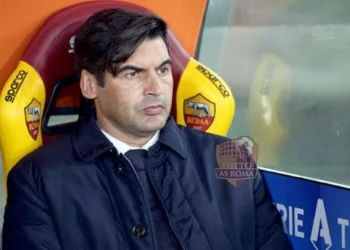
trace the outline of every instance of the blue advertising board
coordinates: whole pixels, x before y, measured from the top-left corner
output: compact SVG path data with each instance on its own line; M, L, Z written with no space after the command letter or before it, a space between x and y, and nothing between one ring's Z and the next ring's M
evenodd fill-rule
M261 170L274 202L280 213L284 225L284 229L296 250L350 250L350 189L322 183L315 181L273 172L264 169Z

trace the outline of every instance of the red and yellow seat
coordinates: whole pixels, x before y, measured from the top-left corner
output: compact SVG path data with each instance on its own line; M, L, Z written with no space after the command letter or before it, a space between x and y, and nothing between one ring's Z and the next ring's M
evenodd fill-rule
M61 135L70 132L76 121L53 126L49 124L51 117L64 114L68 115L77 114L81 116L84 112L84 106L80 101L79 87L73 61L74 45L74 35L81 24L93 13L106 8L121 8L149 12L146 8L130 3L115 1L97 1L77 4L61 10L50 17L44 24L32 40L17 67L5 83L0 96L0 143L2 152L4 175L5 181L8 173L18 160L30 152ZM233 95L228 85L213 71L190 56L183 48L170 29L168 37L170 43L171 57L174 63L173 71L174 83L174 95L172 113L178 124L195 128L210 133L226 135L233 119L235 111L235 104ZM210 110L205 117L196 116L193 108L187 103L201 103L206 105Z

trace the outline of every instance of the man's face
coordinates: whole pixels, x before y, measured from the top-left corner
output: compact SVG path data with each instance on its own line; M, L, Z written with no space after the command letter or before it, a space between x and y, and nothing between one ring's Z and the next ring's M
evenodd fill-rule
M97 115L112 123L112 125L122 132L137 136L147 135L161 129L165 124L170 112L172 100L173 82L170 57L166 46L164 42L161 38L157 38L150 40L146 40L139 46L128 60L120 66L116 77L107 72L105 75L105 87L98 87L97 95L95 100Z

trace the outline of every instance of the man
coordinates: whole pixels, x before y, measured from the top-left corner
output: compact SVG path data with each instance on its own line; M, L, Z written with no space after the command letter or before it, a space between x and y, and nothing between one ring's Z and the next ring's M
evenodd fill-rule
M184 249L285 250L291 247L282 229L280 216L269 199L260 175L256 179L248 181L237 189L227 181L215 177L215 147L228 139L176 125L170 114L173 84L168 44L166 36L167 25L164 21L152 15L130 12L111 8L95 14L86 21L77 34L75 48L77 69L79 73L81 91L84 97L94 101L95 113L87 122L82 122L73 133L41 148L23 158L11 171L8 178L8 199L5 212L3 232L3 250L40 250L77 249L81 250L140 249Z

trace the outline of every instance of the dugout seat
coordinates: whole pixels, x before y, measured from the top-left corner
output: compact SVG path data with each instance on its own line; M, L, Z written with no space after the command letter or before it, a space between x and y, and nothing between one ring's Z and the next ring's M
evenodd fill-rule
M76 4L63 9L49 17L31 41L17 67L5 83L1 93L0 104L0 116L1 120L0 133L0 138L3 161L4 176L5 180L9 171L23 156L63 134L70 132L81 116L90 110L81 100L78 79L75 71L73 59L74 53L74 35L81 24L92 14L105 8L122 8L139 11L150 12L145 8L131 3L115 1L95 1ZM227 84L214 72L190 56L184 49L173 33L169 30L168 36L173 63L174 93L172 113L177 123L214 134L226 135L233 119L235 110L235 104L233 95ZM198 104L204 105L207 111L205 115L197 113ZM67 121L62 124L63 120Z

